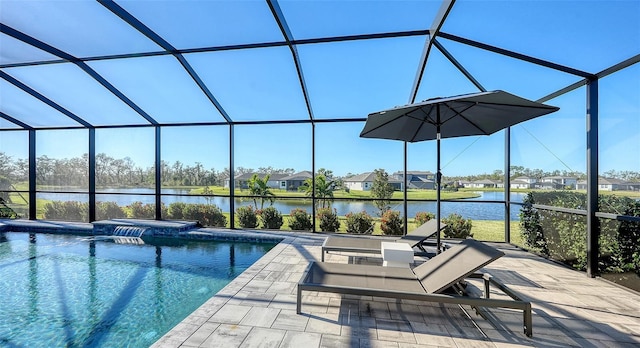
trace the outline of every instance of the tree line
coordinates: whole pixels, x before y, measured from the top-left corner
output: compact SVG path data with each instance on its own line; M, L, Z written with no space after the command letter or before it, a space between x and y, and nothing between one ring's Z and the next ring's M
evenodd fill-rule
M144 168L135 164L130 157L115 158L99 152L96 156L96 186L153 186L155 181L155 165ZM36 158L36 183L40 185L63 186L88 186L88 154L84 154L80 157L57 159L44 155ZM229 173L228 167L219 171L214 168L206 169L200 162L190 165L177 161L172 164L161 161L161 176L165 185L190 186L223 185ZM5 178L12 183L28 181L29 165L26 159L14 159L0 151L0 176Z
M130 157L116 158L100 152L96 157L96 185L101 187L110 186L140 187L153 186L155 182L155 166L143 167L136 165ZM87 153L79 157L58 159L44 155L36 158L36 185L57 186L88 186L88 167L89 157ZM183 163L179 160L172 163L161 161L161 176L163 185L172 186L223 186L229 177L229 169L205 168L201 162L196 162L192 165ZM0 153L0 183L4 183L0 190L9 190L6 186L10 183L28 182L29 164L27 159L21 158L14 159L2 151ZM292 168L278 169L269 166L256 169L239 166L235 170L236 175L255 172L273 174L284 174L291 175L296 171Z
M546 177L555 176L573 177L579 180L586 180L586 173L568 170L558 170L546 171L539 169L533 169L520 166L510 166L510 180L523 176L539 179ZM504 170L496 170L491 173L486 173L474 175L460 176L444 176L448 180L462 180L473 181L485 179L497 180L500 181L504 180ZM624 181L635 182L640 182L640 171L622 171L610 170L601 174L603 177L616 179Z
M132 187L147 186L153 186L155 182L155 165L144 168L135 164L130 157L115 158L99 152L96 156L96 185L101 187L108 186L128 186ZM45 155L37 157L36 183L40 185L63 186L88 186L88 154L84 154L80 157L58 159L49 157ZM161 172L162 184L168 186L224 186L225 182L229 177L229 169L205 168L202 163L186 164L178 160L172 163L161 161ZM3 182L15 183L28 181L29 165L28 160L23 158L15 159L0 151L0 177L4 178ZM511 166L510 179L520 176L527 176L535 178L540 178L548 176L567 176L582 179L586 178L586 174L580 172L555 170L549 171L526 168L522 166ZM235 169L235 175L250 173L275 174L284 174L291 175L296 171L292 168L274 168L270 166L256 169L240 166ZM503 180L505 173L501 170L496 170L492 173L462 176L445 176L445 180L467 180L471 181L483 179ZM640 182L640 172L611 170L604 173L605 177L628 181ZM334 185L341 188L341 177L333 177L331 170L321 169L318 174L324 175L327 179L336 181Z

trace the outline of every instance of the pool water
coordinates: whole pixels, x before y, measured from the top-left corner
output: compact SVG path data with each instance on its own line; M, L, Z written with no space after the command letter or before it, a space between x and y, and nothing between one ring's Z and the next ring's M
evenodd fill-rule
M145 245L119 244L110 241L90 241L85 237L49 234L31 234L18 232L0 233L0 346L19 347L148 347L256 261L276 244L265 244L209 241L203 242L145 239Z

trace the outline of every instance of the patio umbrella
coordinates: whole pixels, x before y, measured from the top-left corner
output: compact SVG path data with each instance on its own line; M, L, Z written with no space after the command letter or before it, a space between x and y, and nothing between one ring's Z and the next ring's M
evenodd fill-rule
M550 106L525 99L503 91L494 91L475 93L443 98L434 98L417 103L411 104L369 114L363 130L359 137L399 140L409 142L416 142L437 139L437 226L441 219L440 212L441 171L440 164L440 139L476 135L488 135L530 119L557 111L558 107ZM437 236L438 254L440 251L440 232Z

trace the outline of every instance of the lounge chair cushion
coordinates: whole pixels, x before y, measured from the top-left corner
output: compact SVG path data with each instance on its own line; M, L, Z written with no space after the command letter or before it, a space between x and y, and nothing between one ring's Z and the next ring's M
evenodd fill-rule
M438 233L436 228L437 222L434 220L430 220L418 228L399 238L378 238L376 239L350 236L329 236L322 245L322 261L324 261L324 256L325 252L332 251L353 252L381 254L381 243L384 241L389 241L409 244L412 248L417 247L425 252L423 245L426 239ZM441 229L447 226L446 224L440 223Z
M505 255L502 251L496 249L481 242L471 239L467 239L430 259L413 270L419 280L427 293L437 293L442 291L462 279L495 260Z
M310 283L325 284L338 287L347 287L373 289L383 289L391 291L424 293L424 290L416 278L415 274L408 268L383 267L371 265L326 263L314 263L309 272L307 279Z

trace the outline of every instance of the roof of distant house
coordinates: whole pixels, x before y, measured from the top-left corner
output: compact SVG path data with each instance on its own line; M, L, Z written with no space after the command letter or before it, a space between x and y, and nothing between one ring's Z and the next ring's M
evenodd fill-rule
M513 179L516 180L522 180L535 179L535 178L527 176L519 176Z
M436 181L432 179L427 179L420 177L411 177L413 178L409 181L412 182L416 182L429 183L433 183Z
M351 176L343 179L344 182L357 182L374 181L376 175L372 172L367 172L360 174Z
M305 180L309 178L312 178L312 173L309 171L303 171L287 176L280 179L283 180L288 181L293 180Z
M599 177L598 180L598 184L601 185L622 185L627 184L629 183L622 180L614 178L609 178ZM582 180L578 181L578 184L585 184L588 182L585 180Z
M429 171L407 171L407 174L414 175L425 175L434 174L433 172ZM397 171L392 174L394 175L402 175L405 173L402 171Z
M373 172L367 172L365 173L364 173L345 178L344 177L343 182L374 182L376 177L375 173ZM400 183L403 181L390 176L388 177L388 182L391 183Z
M256 173L252 172L250 173L246 173L240 174L236 176L235 177L236 180L248 180L252 178L254 174L257 174L259 178L263 178L267 175L269 175L269 181L280 180L288 175L286 174L274 173L270 174L266 173Z
M496 184L500 182L494 180L488 179L481 179L471 182L474 184Z

